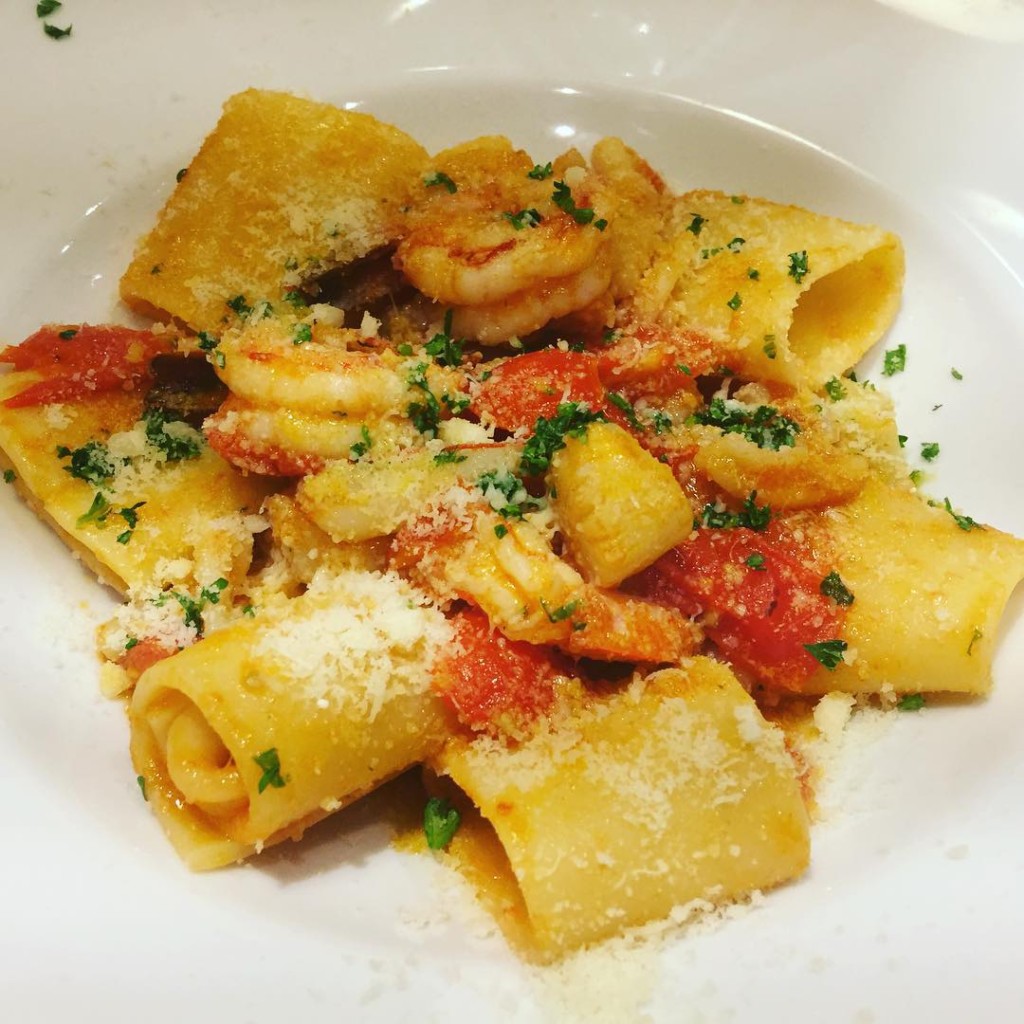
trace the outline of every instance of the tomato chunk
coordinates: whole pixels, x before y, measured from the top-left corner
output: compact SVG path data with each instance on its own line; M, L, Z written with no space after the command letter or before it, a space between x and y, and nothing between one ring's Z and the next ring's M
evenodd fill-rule
M173 345L168 337L115 325L83 325L76 326L51 325L42 328L17 346L10 346L0 351L0 362L11 363L17 371L36 371L44 378L6 400L4 405L14 408L77 400L97 393L118 390L132 391L149 375L150 364L156 355L173 351Z
M568 674L568 667L556 653L546 648L521 641L513 641L492 629L486 615L478 610L471 609L457 613L453 619L458 653L445 658L434 673L434 688L446 700L465 725L480 730L499 728L509 731L517 731L535 720L552 706L556 679Z
M628 583L628 589L655 601L677 607L686 615L703 614L705 630L725 659L769 685L795 691L819 666L804 645L840 638L845 617L844 610L820 592L821 577L805 566L779 538L744 528L716 530L701 529L693 539L672 550Z
M604 409L605 405L605 391L598 374L598 359L592 355L551 348L511 358L494 369L490 377L482 383L471 408L482 419L510 432L523 428L532 428L539 417L553 418L562 402L587 403L592 410Z

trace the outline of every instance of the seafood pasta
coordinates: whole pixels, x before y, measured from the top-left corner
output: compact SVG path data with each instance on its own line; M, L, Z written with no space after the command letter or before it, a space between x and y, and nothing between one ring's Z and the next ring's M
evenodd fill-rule
M131 757L147 802L185 862L197 870L225 866L288 839L409 769L422 774L426 844L500 843L532 957L554 958L695 901L725 902L800 876L810 858L808 769L776 723L789 707L834 691L913 704L932 691L985 694L1002 609L1024 570L1024 543L969 518L948 498L925 498L906 462L889 398L850 369L889 330L899 306L904 254L894 234L754 197L670 188L639 154L614 137L539 163L500 135L475 139L431 155L408 135L373 118L287 95L253 90L232 97L124 271L120 295L151 327L54 323L0 354L12 369L0 379L0 447L9 481L125 602L99 633L103 691L128 702ZM894 343L884 372L900 372L906 349Z

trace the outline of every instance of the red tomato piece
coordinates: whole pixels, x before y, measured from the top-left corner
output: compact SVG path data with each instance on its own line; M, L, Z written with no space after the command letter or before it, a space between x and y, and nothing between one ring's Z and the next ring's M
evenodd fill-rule
M483 382L471 408L483 420L511 432L521 428L532 428L539 417L552 418L562 402L587 403L592 410L605 409L605 390L598 375L598 359L592 355L551 348L511 358L494 369L491 376Z
M842 609L820 592L821 577L806 566L776 538L744 528L721 530L700 529L695 538L671 551L630 582L629 589L658 602L669 604L689 615L703 614L706 633L715 643L726 660L770 685L795 691L818 667L818 663L803 645L840 638L845 615Z
M516 729L529 724L550 708L554 699L554 686L556 678L568 674L568 666L550 649L520 641L513 641L492 629L486 615L474 608L456 613L453 619L456 635L455 642L458 653L444 659L434 673L434 688L449 704L463 723L474 729L509 728Z
M6 406L14 408L77 400L97 393L119 390L132 391L149 375L150 364L156 355L174 351L169 337L115 325L83 325L76 326L51 325L40 329L18 346L10 346L0 351L0 362L11 363L17 371L34 371L45 377L5 401Z

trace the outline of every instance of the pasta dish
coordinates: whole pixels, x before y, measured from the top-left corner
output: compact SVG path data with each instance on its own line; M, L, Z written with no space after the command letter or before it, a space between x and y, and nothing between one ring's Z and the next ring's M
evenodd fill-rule
M127 702L131 758L142 794L184 862L199 871L231 865L284 841L411 769L422 777L423 840L433 851L488 842L513 887L525 954L548 961L699 900L722 904L799 877L809 864L813 771L783 727L788 712L835 692L913 709L931 693L986 694L1002 610L1024 571L1024 542L973 520L949 496L926 497L907 450L933 461L939 446L900 435L887 392L851 369L887 333L899 310L904 251L893 233L749 195L672 190L644 158L616 137L539 162L499 135L478 138L431 155L407 134L370 116L279 93L251 90L231 98L122 274L121 300L150 326L50 324L0 353L0 462L22 497L125 602L97 634L103 693ZM902 373L908 354L896 338L885 353L883 377Z

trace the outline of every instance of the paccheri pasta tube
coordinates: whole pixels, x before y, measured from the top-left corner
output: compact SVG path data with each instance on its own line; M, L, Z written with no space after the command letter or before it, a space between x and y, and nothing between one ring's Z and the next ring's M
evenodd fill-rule
M808 820L794 766L779 730L768 724L727 667L700 658L637 681L607 701L596 701L567 721L556 722L525 742L509 746L499 740L451 741L433 764L465 790L496 829L523 895L538 953L549 958L667 914L675 907L697 899L725 901L797 876L806 868L809 856Z
M259 847L302 834L303 829L429 754L440 745L446 731L442 704L431 692L429 681L433 660L452 635L441 612L427 606L411 587L389 574L350 572L315 579L307 594L262 612L261 618L223 630L147 670L137 684L130 707L132 757L152 805L180 855L194 869L214 868L245 857Z
M853 366L890 327L899 305L904 271L903 249L898 237L880 228L852 223L757 198L697 190L677 198L673 214L674 236L653 263L634 300L639 318L665 326L699 331L710 343L719 361L745 377L816 386Z

